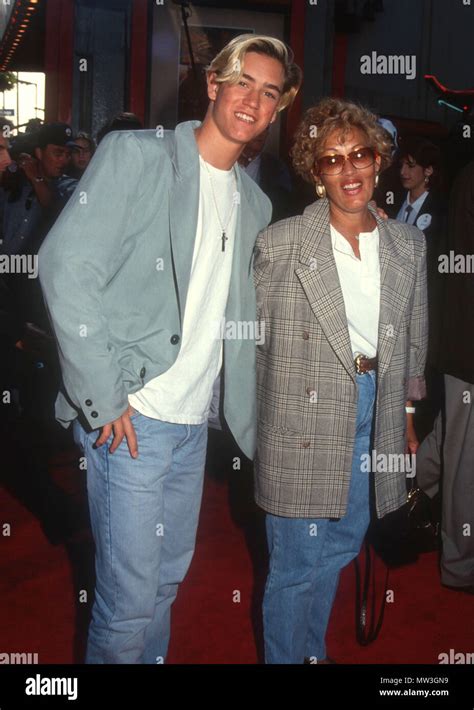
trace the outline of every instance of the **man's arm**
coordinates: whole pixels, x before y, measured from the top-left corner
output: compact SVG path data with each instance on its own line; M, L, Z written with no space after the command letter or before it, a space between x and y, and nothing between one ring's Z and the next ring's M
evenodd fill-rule
M102 291L126 258L126 250L122 248L126 236L128 219L143 175L143 159L137 139L131 132L110 133L102 142L79 185L45 240L39 252L39 273L44 296L58 342L64 383L70 399L83 414L91 428L109 427L128 410L128 398L122 382L122 372L108 338L108 325L102 303Z

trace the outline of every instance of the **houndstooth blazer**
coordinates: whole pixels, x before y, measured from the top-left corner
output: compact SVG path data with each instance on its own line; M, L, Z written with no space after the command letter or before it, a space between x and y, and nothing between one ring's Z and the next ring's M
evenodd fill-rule
M342 293L331 243L328 199L311 204L301 216L280 221L259 234L256 245L254 262L258 318L264 326L264 341L257 350L257 380L258 418L255 486L257 503L266 511L279 516L339 518L345 514L349 488L357 408L355 370ZM383 221L372 209L378 225L381 285L378 339L378 365L373 447L377 454L404 454L406 442L406 400L424 398L424 373L427 345L426 247L423 233L414 227L391 220ZM374 473L376 510L378 518L398 508L406 501L406 474L393 472Z

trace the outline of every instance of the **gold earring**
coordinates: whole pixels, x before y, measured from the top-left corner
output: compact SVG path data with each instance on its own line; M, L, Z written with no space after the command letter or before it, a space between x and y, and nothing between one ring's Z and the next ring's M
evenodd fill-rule
M319 198L325 198L326 196L326 190L325 186L321 183L316 183L316 188L315 186L316 193Z
M375 176L375 187L377 187L379 180L379 176L378 172Z

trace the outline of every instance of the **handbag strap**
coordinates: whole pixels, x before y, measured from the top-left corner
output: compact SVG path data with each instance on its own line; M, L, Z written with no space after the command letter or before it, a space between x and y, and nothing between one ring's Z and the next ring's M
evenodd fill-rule
M375 554L371 546L369 541L366 536L365 543L365 567L363 584L361 589L361 576L358 558L354 559L356 578L356 603L355 608L356 620L356 639L360 645L366 646L375 641L378 636L383 623L389 579L389 566L386 567L385 581L383 595L377 620L376 619L376 599L375 576ZM371 597L370 612L369 609L369 595L371 589Z

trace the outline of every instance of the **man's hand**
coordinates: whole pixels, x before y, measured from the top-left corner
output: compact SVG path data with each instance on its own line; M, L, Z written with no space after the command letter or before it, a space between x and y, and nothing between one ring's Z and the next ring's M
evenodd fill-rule
M36 178L42 177L41 166L38 160L32 156L27 153L21 153L18 160L18 164L25 174L28 179L32 181Z
M52 206L54 199L54 193L50 186L48 181L44 177L41 164L37 159L26 153L21 153L17 163L29 181L35 193L37 199L42 207L49 208Z
M138 458L138 447L136 434L130 418L131 414L134 412L133 408L129 405L126 411L118 418L112 422L103 426L102 431L95 443L96 447L101 446L106 443L113 431L114 438L109 450L112 455L120 444L125 436L129 451L132 458Z
M375 209L376 209L378 216L382 219L387 220L389 219L387 214L382 208L377 206L375 200L372 200L368 203Z

